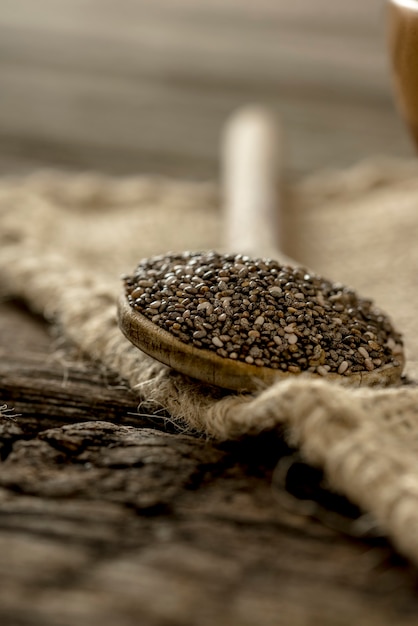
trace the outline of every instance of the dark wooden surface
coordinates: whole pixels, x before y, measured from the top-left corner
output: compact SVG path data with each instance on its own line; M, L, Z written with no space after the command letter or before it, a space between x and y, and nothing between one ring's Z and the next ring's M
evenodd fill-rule
M346 502L333 500L303 464L286 486L319 501L308 508L294 501L277 482L276 466L293 458L278 434L219 446L177 432L168 417L143 404L137 414L137 400L121 382L85 360L18 302L0 303L0 407L0 475L0 624L7 626L161 626L201 626L351 625L412 625L417 623L416 569L398 557L382 537L352 538L358 527L345 517L335 518L330 508L353 514ZM385 54L382 3L378 1L295 0L288 2L225 0L149 0L145 2L100 0L16 0L0 3L0 173L26 172L42 166L126 173L149 171L195 178L213 178L218 171L217 142L224 118L237 104L258 99L272 104L282 115L288 132L288 176L298 176L322 167L344 166L375 153L410 156L411 145L393 106Z
M136 401L130 392L105 373L80 360L70 349L56 352L56 342L45 325L14 302L1 305L1 398L15 411L4 411L0 426L0 624L30 626L152 625L238 625L315 624L326 626L361 624L372 626L416 624L416 570L397 556L383 538L354 538L351 517L334 519L329 503L317 482L305 471L299 471L289 483L292 491L317 498L317 508L301 509L274 479L276 465L290 459L292 453L277 434L218 446L177 432L163 416L148 413L145 406L136 416ZM344 503L335 510L345 512L349 507Z

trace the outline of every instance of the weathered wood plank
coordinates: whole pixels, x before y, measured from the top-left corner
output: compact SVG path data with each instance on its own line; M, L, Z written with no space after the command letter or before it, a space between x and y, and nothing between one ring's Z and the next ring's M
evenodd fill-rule
M96 79L92 83L88 77L62 75L59 71L39 70L34 74L28 69L3 71L1 78L4 91L0 116L0 128L5 152L34 155L39 161L56 159L56 163L90 168L101 167L110 171L152 171L177 171L187 177L201 174L206 166L208 176L215 176L217 169L219 136L224 121L233 108L251 99L252 90L239 91L226 87L222 91L170 85L144 80L138 85L122 80ZM263 100L275 108L282 117L289 136L289 169L293 172L309 171L315 167L342 166L374 153L392 152L408 154L412 151L407 135L390 101L377 106L354 96L343 99L330 93L326 99L321 91L300 86L286 89L276 95L268 87L263 94Z
M135 427L122 425L131 402L127 390L110 385L108 377L67 349L56 363L56 341L43 322L11 302L0 307L0 404L6 400L23 414L14 420L0 417L0 623L23 626L89 626L93 623L154 626L162 623L210 626L215 621L221 625L272 626L279 619L293 626L316 622L322 625L412 626L417 619L416 572L396 556L384 540L360 540L347 537L306 515L272 486L272 476L276 463L292 454L277 433L220 446L179 433L171 434L150 416L132 417ZM315 498L316 482L299 470L293 488ZM108 415L100 411L102 401L109 407ZM28 389L39 390L35 403ZM2 383L7 376L10 383L7 390ZM326 509L320 516L327 521ZM8 395L15 385L15 396Z
M0 13L0 139L11 159L2 160L4 171L14 167L19 156L30 165L57 165L118 172L151 171L194 177L216 176L218 137L226 116L235 106L257 98L274 106L282 116L290 137L289 169L297 174L330 165L344 166L373 153L412 154L411 145L396 115L392 100L385 47L384 16L380 2L337 3L326 0L269 3L265 0L256 8L250 3L192 3L184 0L149 2L100 2L96 0L60 1L59 6L50 0L38 0L35 6L23 0L5 4Z
M20 414L19 423L28 435L56 426L88 420L111 420L116 423L140 426L165 426L164 414L156 410L152 412L144 405L138 409L138 399L117 377L94 366L69 346L59 345L41 319L32 316L16 303L2 303L0 309L0 406L5 404L13 410L12 414Z
M60 29L48 30L46 25L38 29L11 29L0 22L0 46L3 64L16 65L26 64L30 67L53 67L89 75L96 73L139 80L142 75L171 80L193 78L210 85L211 81L230 81L234 84L256 84L269 82L279 86L285 77L297 83L307 82L320 85L333 84L341 90L350 88L359 92L387 94L387 63L383 31L380 39L376 35L365 37L346 36L338 30L306 32L283 23L254 22L246 20L194 23L170 22L146 16L137 20L135 30L131 33L128 24L122 30L88 29L60 33ZM16 41L25 37L29 40L26 46L18 46ZM352 47L351 54L347 55L346 44Z

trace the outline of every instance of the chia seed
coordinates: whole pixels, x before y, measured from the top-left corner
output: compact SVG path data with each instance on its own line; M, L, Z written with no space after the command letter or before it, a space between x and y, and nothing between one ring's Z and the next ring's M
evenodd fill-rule
M269 259L251 259L247 256L230 254L224 255L212 251L173 253L142 260L131 276L124 276L125 293L131 307L177 338L198 348L212 351L223 357L261 367L266 367L294 373L309 371L325 376L329 372L346 376L359 371L369 371L386 364L395 364L402 351L402 340L387 317L373 305L371 300L361 297L349 288L316 275L303 268L286 266Z

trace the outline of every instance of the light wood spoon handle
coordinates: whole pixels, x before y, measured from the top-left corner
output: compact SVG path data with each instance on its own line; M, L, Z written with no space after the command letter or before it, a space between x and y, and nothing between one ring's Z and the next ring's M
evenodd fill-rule
M232 115L225 127L221 149L224 214L223 218L224 248L228 251L243 253L253 257L275 258L283 263L293 263L280 252L283 234L281 214L281 188L283 165L283 133L275 115L265 107L255 105L242 108Z

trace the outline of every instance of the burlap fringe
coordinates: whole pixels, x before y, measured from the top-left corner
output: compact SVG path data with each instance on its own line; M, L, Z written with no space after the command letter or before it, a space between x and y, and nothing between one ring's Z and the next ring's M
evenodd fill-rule
M172 416L194 431L219 440L231 439L284 427L288 443L299 447L307 462L323 469L330 485L372 515L402 553L418 563L418 473L416 459L418 444L418 388L413 386L390 389L348 389L323 381L314 381L301 377L279 383L254 395L238 395L207 387L171 371L140 352L124 339L117 326L115 307L117 290L115 278L108 279L98 256L98 267L89 267L86 260L77 258L77 247L64 246L67 215L62 214L63 232L55 243L51 225L56 218L57 206L83 207L86 212L103 204L123 205L128 195L131 204L141 197L154 197L164 185L168 206L177 193L189 195L192 202L213 202L213 188L154 180L116 182L96 177L63 177L53 176L5 182L0 189L0 286L2 295L23 297L32 308L58 323L66 335L87 355L117 372L138 394L138 398L150 400L168 409ZM411 166L383 168L375 164L373 169L369 165L359 172L308 181L304 183L310 194L361 193L362 189L391 177L395 183L413 175ZM99 232L103 246L115 245ZM80 216L81 223L87 219L87 213Z

